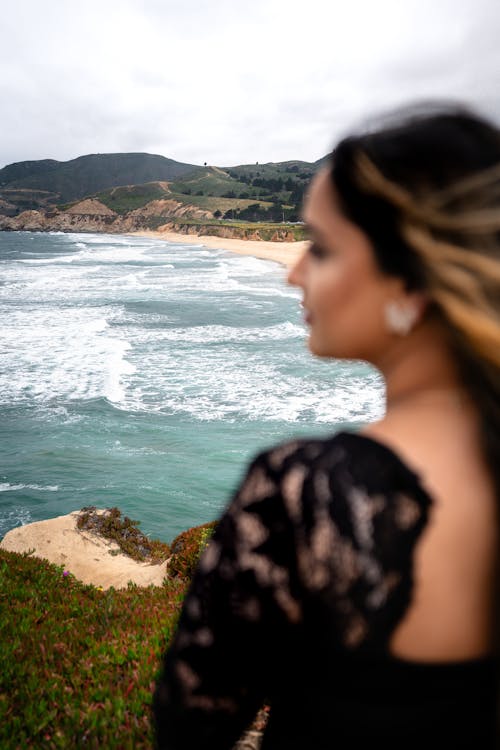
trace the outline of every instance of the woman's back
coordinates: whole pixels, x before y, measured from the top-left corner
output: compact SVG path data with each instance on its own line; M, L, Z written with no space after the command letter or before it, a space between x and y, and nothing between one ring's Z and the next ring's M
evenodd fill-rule
M400 409L394 409L389 417L362 430L362 434L383 442L394 449L410 467L417 471L434 502L428 526L415 549L414 566L415 590L412 604L391 638L391 652L399 657L422 662L456 661L486 656L494 652L494 609L498 538L497 501L492 480L481 451L477 416L472 405L454 391L431 393Z
M398 451L368 435L341 432L326 440L308 440L282 445L257 456L230 507L221 519L195 574L156 697L156 712L162 748L229 748L263 701L270 701L272 710L262 749L361 748L369 741L387 748L440 747L447 739L457 748L469 748L474 737L484 749L493 747L497 669L496 661L478 653L415 652L421 641L403 638L404 651L391 655L391 639L415 604L420 605L415 554L431 526L436 502ZM423 597L425 625L449 616L439 600L429 604ZM432 627L422 635L432 643ZM454 617L447 625L456 631Z
M324 634L319 633L325 615L314 617L318 630L307 635L306 644L317 638L318 650L309 653L312 669L301 674L304 681L299 687L291 675L275 706L262 750L307 747L321 748L334 747L356 750L370 745L410 750L452 747L462 750L473 748L491 749L497 747L498 660L493 653L494 578L497 546L496 500L490 476L479 447L475 410L447 394L418 403L418 409L393 410L390 418L362 430L353 442L350 435L340 434L359 466L370 452L381 467L391 465L391 455L412 472L432 499L426 524L414 544L408 577L402 588L410 598L402 617L390 627L386 650L374 641L368 648L333 650L329 660ZM377 540L378 556L384 559L384 534ZM396 549L399 543L395 534L386 544ZM382 496L390 491L390 483L379 486ZM392 605L388 605L386 623L390 622ZM299 643L298 650L307 653L307 646ZM380 453L381 446L388 448L389 454Z

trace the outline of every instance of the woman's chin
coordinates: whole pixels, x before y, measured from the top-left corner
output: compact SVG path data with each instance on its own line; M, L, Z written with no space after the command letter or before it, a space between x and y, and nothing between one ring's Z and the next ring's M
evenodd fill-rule
M317 337L310 333L307 344L310 353L317 357L333 359L342 359L346 358L345 353L341 351L337 351L338 347L333 347L331 342L322 341Z
M308 348L311 353L312 354L319 357L326 357L330 356L329 354L321 344L312 334L310 334L307 343Z

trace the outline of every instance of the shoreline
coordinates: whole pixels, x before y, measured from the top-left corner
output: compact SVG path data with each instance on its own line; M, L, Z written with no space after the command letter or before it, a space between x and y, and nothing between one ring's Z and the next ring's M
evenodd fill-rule
M304 251L308 243L307 241L289 242L280 242L257 240L246 240L234 238L223 238L212 235L196 235L148 230L140 230L135 232L127 232L131 236L139 236L152 238L180 244L201 244L211 249L220 249L229 251L237 254L251 256L276 262L288 269L292 267Z

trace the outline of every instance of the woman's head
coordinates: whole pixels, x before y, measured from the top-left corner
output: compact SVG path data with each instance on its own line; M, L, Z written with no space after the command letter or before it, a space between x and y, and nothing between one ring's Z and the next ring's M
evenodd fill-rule
M304 210L314 236L322 235L290 274L290 281L304 287L304 305L311 305L311 351L321 355L357 357L375 360L363 353L363 334L371 333L373 345L383 349L414 324L431 317L442 324L456 344L471 348L500 367L500 133L496 127L462 107L422 105L393 114L381 125L342 140L332 153L328 167L314 179ZM331 350L325 337L329 319L314 317L317 290L321 295L321 305L328 305L328 284L330 288ZM333 343L344 334L352 340L351 352ZM343 326L350 313L349 326ZM343 272L348 268L353 278Z
M306 320L310 327L309 347L318 356L367 360L377 365L380 353L391 346L391 334L385 329L384 308L395 300L408 299L416 306L423 309L423 297L418 293L407 293L403 278L388 274L380 267L370 236L347 216L341 204L339 193L332 181L330 171L324 168L317 176L311 186L304 208L304 216L312 239L307 252L290 273L289 281L303 288Z

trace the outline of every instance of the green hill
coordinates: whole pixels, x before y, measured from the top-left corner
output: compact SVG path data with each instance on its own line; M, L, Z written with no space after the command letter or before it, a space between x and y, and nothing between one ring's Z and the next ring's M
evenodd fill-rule
M95 154L83 156L66 162L50 160L23 162L9 165L0 170L0 192L9 191L20 188L47 191L56 194L59 203L67 203L117 186L143 184L148 182L173 180L193 171L196 166L178 162L162 156L143 153L125 153L121 154Z
M312 176L324 162L326 157L315 162L293 161L246 164L225 168L184 164L162 156L141 153L85 155L66 162L52 160L28 161L11 164L0 170L0 200L12 216L28 209L45 210L57 207L62 208L92 195L120 215L146 206L152 201L170 200L185 206L194 219L201 211L209 211L217 219L268 222L296 222L300 220L300 211L306 188ZM159 216L165 216L165 209L158 206ZM147 211L149 217L156 209L156 205Z
M250 221L298 221L306 187L322 161L312 163L300 161L274 162L262 164L250 164L224 168L212 167L201 168L176 180L169 184L170 189L177 199L218 210L228 218L236 218L235 211L238 211L238 218ZM216 197L219 201L238 201L238 205L217 205ZM210 204L206 203L210 196Z
M26 161L10 164L0 170L0 186L5 186L11 183L22 180L25 178L49 171L60 163L57 160L45 159L44 160Z

